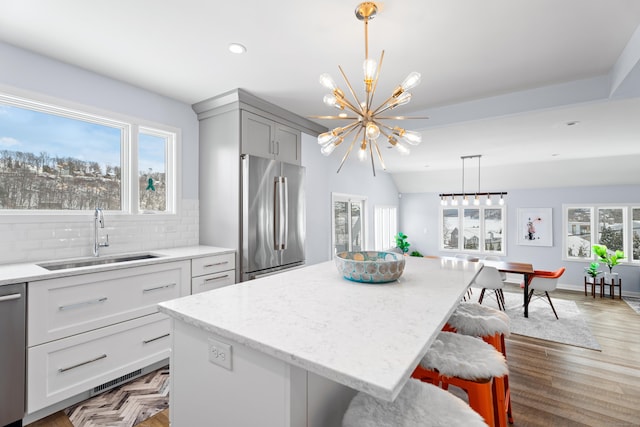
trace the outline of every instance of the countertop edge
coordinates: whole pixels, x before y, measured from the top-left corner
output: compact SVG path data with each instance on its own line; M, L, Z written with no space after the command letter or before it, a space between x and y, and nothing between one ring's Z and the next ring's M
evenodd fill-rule
M156 258L131 261L122 263L98 265L51 271L37 265L41 263L57 262L65 260L47 260L25 263L0 265L0 286L42 280L102 272L164 263L199 258L214 255L220 255L237 252L233 249L202 245L194 246L146 250L105 255L105 257L142 253L160 255ZM88 259L93 257L82 257Z

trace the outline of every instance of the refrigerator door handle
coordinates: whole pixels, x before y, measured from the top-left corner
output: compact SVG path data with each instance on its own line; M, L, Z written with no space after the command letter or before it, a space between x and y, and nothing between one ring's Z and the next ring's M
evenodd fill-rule
M282 250L286 249L287 240L288 220L287 214L288 212L288 197L287 178L282 176L278 176L275 181L275 185L274 234L274 246L276 250Z

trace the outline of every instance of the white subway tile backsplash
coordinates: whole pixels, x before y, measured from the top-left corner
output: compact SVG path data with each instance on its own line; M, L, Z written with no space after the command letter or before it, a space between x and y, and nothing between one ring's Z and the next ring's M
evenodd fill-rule
M78 222L71 221L52 216L51 221L43 221L41 216L32 219L21 217L19 222L13 223L4 222L0 224L0 264L18 263L91 256L93 248L93 222L88 215L79 217ZM110 248L100 248L103 255L197 245L199 242L199 214L198 200L182 200L181 209L178 215L151 215L147 216L105 215L105 228L99 230L102 242L109 235Z

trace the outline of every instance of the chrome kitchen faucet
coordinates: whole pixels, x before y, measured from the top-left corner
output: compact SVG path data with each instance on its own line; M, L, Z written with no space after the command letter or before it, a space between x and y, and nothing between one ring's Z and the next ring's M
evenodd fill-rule
M99 242L99 235L98 228L104 228L104 217L102 209L96 207L94 214L94 245L93 252L94 256L99 257L99 247L109 247L108 234L106 236L106 240L103 244Z

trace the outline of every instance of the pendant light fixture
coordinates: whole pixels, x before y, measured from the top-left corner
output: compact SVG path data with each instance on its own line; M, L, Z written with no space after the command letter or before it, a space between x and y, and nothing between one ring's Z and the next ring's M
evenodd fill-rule
M473 206L479 206L481 203L481 197L486 197L485 203L488 207L493 204L492 196L499 196L498 203L500 206L504 205L504 197L508 192L481 192L480 189L481 169L480 160L483 155L475 155L461 156L462 164L462 193L443 193L439 194L441 201L441 205L447 206L450 202L451 206L458 206L458 199L460 199L460 204L467 207L472 200ZM478 158L478 191L474 193L466 193L464 185L465 183L465 159Z
M365 48L365 59L363 65L365 97L361 102L341 67L338 67L353 99L353 102L348 99L329 74L325 73L320 76L320 83L332 92L324 96L324 103L341 111L337 116L312 116L312 118L334 120L351 120L349 124L331 130L318 136L318 143L321 147L321 153L328 157L349 135L353 137L337 171L338 173L353 149L357 146L358 158L363 161L370 157L374 177L375 173L374 155L378 159L382 168L386 169L377 140L381 134L386 138L389 145L401 154L409 154L410 150L407 145L419 145L423 139L420 133L387 124L385 120L426 119L426 117L389 116L382 114L411 101L411 95L408 91L420 83L421 75L417 72L411 72L386 100L378 105L372 104L384 55L383 50L378 62L370 58L368 52L368 22L375 17L378 9L374 2L363 2L355 10L356 17L364 22Z

